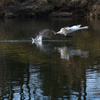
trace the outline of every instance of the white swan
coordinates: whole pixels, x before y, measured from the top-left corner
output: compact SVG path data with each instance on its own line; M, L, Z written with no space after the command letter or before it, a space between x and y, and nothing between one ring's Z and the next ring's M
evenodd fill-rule
M78 30L84 29L88 29L88 26L81 27L81 25L75 25L71 27L66 27L59 29L61 30L55 33L56 34L61 34L67 36L68 34Z

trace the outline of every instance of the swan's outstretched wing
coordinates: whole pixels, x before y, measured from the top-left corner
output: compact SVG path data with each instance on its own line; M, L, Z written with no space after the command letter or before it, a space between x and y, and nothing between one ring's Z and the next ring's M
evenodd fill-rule
M80 25L76 25L69 27L65 27L65 29L69 30L73 30L78 29L82 26Z
M81 25L76 25L78 26L72 26L67 32L66 30L66 35L64 36L66 36L71 33L76 31L84 29L88 29L88 26L81 27Z

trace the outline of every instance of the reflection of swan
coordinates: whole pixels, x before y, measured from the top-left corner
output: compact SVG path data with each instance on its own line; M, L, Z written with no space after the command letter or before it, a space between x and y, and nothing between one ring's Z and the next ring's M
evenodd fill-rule
M55 51L55 50L59 50L58 51L60 54L61 59L65 59L69 60L71 56L79 56L83 58L87 58L88 56L88 51L83 51L80 49L72 49L66 46L61 47L62 45L63 44L59 44L59 46L55 47L55 44L54 46L52 42L47 42L43 41L45 42L41 41L35 41L36 46L43 52L48 53L46 54L50 53L49 54ZM58 44L58 43L57 42L57 44Z
M70 56L75 55L83 57L83 58L87 58L88 56L88 51L82 51L81 49L77 49L75 50L70 50Z
M82 25L75 25L71 27L66 27L59 29L61 30L55 33L56 34L61 34L67 36L68 34L78 30L84 29L88 29L88 26L82 27L80 26Z
M61 59L65 59L70 60L68 59L72 56L79 56L85 58L89 57L88 56L88 52L86 51L82 51L81 49L77 49L71 50L69 47L68 49L65 45L65 47L58 47L57 49L59 52L61 56Z
M60 54L62 59L66 59L69 60L69 51L67 47L58 47L58 51Z

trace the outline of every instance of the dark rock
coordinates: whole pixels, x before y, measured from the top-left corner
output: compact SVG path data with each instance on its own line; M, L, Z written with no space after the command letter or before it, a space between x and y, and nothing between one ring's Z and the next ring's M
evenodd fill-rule
M3 18L5 14L2 10L0 13L0 18Z
M52 12L50 15L50 17L72 17L72 13L64 12Z
M7 12L4 14L4 18L13 18L14 16L15 15L11 12Z

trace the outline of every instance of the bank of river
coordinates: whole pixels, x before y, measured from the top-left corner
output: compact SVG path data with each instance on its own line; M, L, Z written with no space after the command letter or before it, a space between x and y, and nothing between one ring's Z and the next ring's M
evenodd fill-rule
M50 17L76 17L74 16L83 17L99 17L100 15L100 9L99 0L9 0L11 1L7 0L2 0L0 6L0 17L3 18L33 18Z

